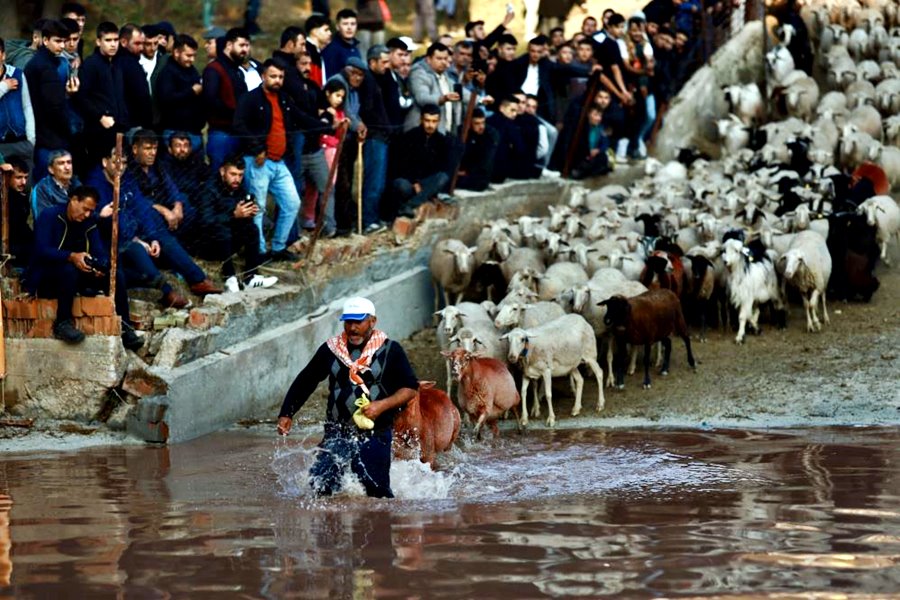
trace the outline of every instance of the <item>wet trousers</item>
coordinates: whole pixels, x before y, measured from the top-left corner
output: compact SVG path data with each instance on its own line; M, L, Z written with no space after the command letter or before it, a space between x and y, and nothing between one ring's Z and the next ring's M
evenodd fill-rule
M340 491L343 476L348 466L365 488L368 497L385 498L394 498L393 492L390 487L390 477L392 430L388 428L372 432L355 430L355 426L346 426L326 424L325 435L318 448L315 462L309 472L309 482L315 493L320 496L329 496Z

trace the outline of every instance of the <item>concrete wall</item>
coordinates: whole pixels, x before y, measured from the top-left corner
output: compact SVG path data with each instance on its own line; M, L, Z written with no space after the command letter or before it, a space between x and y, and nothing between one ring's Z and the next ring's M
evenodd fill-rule
M231 425L239 419L251 417L274 417L292 381L326 339L340 331L339 315L343 299L335 299L324 312L314 317L303 317L180 367L170 369L151 367L149 371L167 383L167 395L142 398L127 421L130 433L149 441L179 442L189 440ZM394 339L402 339L431 324L433 305L429 272L422 266L364 289L354 289L353 293L368 297L375 303L378 313L378 327Z
M693 146L716 157L720 154L715 121L728 115L721 87L738 83L763 82L763 43L761 22L748 23L739 34L730 40L714 54L709 64L700 68L672 101L655 144L655 156L662 160L673 160L681 148Z

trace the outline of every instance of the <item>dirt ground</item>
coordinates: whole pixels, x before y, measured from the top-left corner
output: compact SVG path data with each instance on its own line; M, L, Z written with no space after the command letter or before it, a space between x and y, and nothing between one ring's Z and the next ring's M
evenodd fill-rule
M554 379L554 405L558 427L638 427L643 426L766 427L837 424L860 425L900 423L900 285L900 265L892 269L881 264L877 272L882 284L870 304L838 302L829 305L831 324L820 333L807 333L802 305L791 305L786 330L766 326L760 336L749 335L743 345L735 345L733 332L709 331L707 342L700 342L696 331L692 332L692 344L698 363L695 373L689 369L682 341L673 339L671 374L665 378L652 371L653 386L648 390L642 389L642 367L632 376L627 376L625 390L606 389L604 410L597 414L597 389L593 378L587 375L581 416L569 416L575 398L566 378ZM418 376L445 384L445 369L432 329L423 331L404 343ZM529 427L544 427L542 418L530 421ZM895 265L900 252L894 247Z

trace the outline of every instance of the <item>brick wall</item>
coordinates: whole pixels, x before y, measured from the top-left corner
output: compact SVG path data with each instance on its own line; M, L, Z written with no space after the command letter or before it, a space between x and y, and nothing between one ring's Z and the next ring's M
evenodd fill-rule
M57 300L27 298L27 299L3 300L3 315L6 338L51 338L53 322L56 316ZM105 296L96 297L77 297L73 304L73 315L76 327L87 335L117 336L121 334L121 320L116 314L112 298Z

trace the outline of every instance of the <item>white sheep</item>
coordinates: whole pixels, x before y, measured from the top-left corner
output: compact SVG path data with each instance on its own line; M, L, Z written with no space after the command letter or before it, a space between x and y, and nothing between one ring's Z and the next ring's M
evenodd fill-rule
M758 330L759 305L770 301L774 303L776 310L782 310L783 306L774 266L770 260L751 261L751 254L740 240L730 239L723 244L723 260L728 273L728 289L732 305L738 308L739 328L735 339L736 343L743 343L748 320L753 329Z
M744 85L731 85L724 88L724 98L729 107L729 112L735 115L744 125L749 126L759 123L763 117L765 108L761 91L756 83L751 83Z
M541 250L535 248L523 247L512 249L508 258L500 264L502 272L508 283L510 282L514 274L529 268L538 274L543 273L546 269L543 258L543 254Z
M859 130L869 135L876 140L880 140L883 132L882 121L881 115L877 109L870 105L863 105L855 108L851 111L847 122L855 127Z
M444 305L450 305L449 294L456 294L456 304L461 301L463 293L468 287L474 268L474 248L470 248L459 240L451 238L439 241L433 249L429 263L435 295L434 304L437 311L439 301L438 288L439 284L443 294Z
M532 304L518 303L509 303L499 311L494 319L494 324L497 329L509 329L518 327L527 329L538 326L566 314L561 305L555 302L540 301Z
M467 325L482 322L491 323L491 317L485 307L480 304L468 302L462 302L456 305L449 305L434 314L440 318L436 331L436 336L440 350L450 350L453 344L451 340L457 333L461 329ZM446 359L447 375L447 393L451 394L452 376L450 360Z
M858 213L866 215L868 225L876 227L876 240L879 244L881 249L881 258L886 264L890 265L887 249L888 244L893 236L900 236L900 208L892 197L886 195L870 197L858 207Z
M821 296L824 323L830 324L826 300L826 289L832 270L832 260L825 239L814 231L805 231L796 234L788 250L778 260L776 266L783 275L783 286L790 285L796 288L802 296L807 322L807 331L821 331L821 325L817 313L818 301Z
M552 402L552 378L568 375L575 394L575 402L571 414L576 417L580 412L584 379L578 371L580 364L586 363L595 375L598 387L598 412L602 411L605 403L603 391L603 375L597 360L597 347L593 330L584 318L576 314L567 314L542 325L528 329L516 328L503 336L509 340L508 362L522 365L523 375L520 395L523 403L521 424L526 425L528 421L527 400L527 390L531 380L543 379L548 408L547 426L554 426L556 419ZM534 401L534 416L540 416L539 402Z
M895 146L900 146L900 114L896 114L884 120L883 124L884 130L884 143Z
M883 146L879 144L873 144L869 149L868 155L871 160L877 164L883 169L892 188L900 187L900 148L893 146Z
M747 126L734 114L730 114L727 119L720 119L716 121L718 133L722 141L723 155L731 155L735 154L748 145L750 140L750 132Z
M572 262L559 262L548 267L546 271L540 278L538 284L538 296L540 300L547 301L551 300L564 290L575 285L587 282L589 278L587 273L582 265Z

